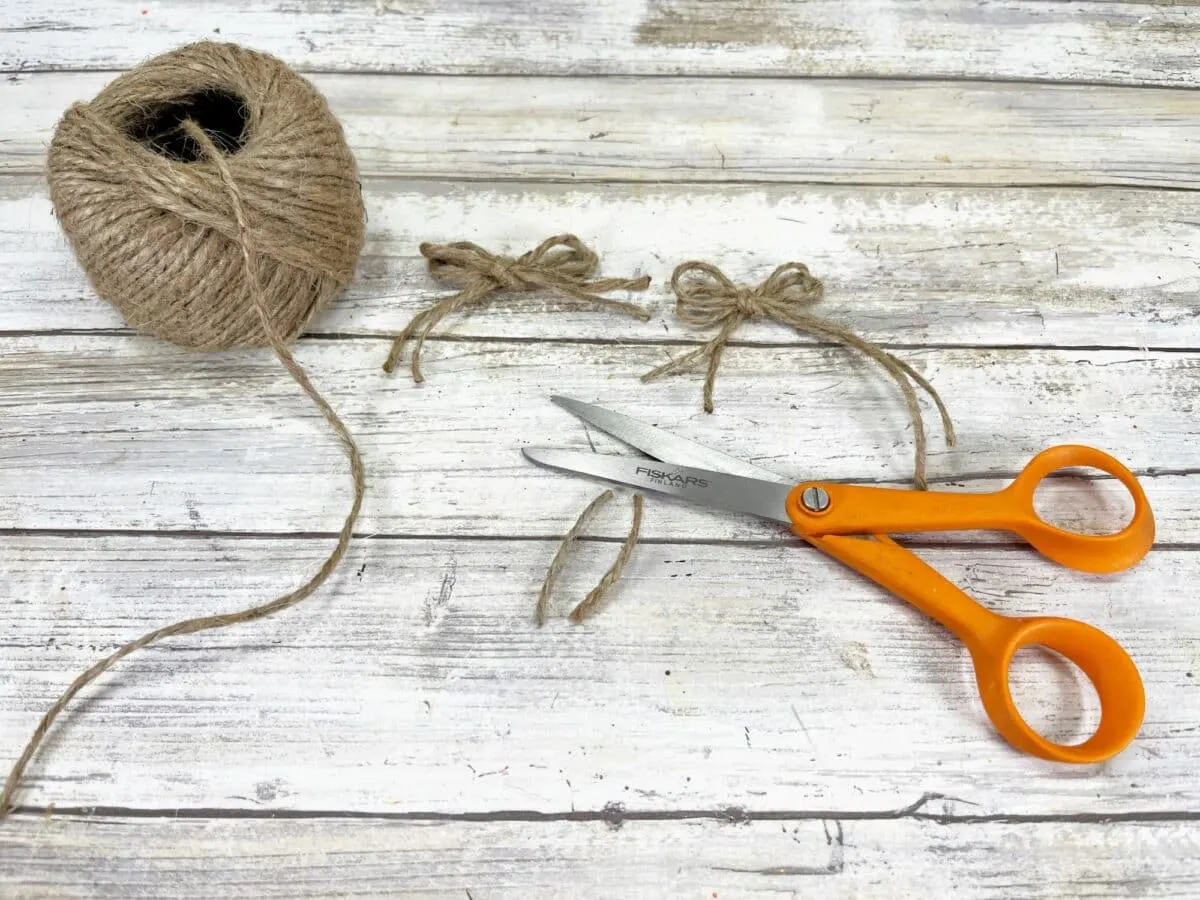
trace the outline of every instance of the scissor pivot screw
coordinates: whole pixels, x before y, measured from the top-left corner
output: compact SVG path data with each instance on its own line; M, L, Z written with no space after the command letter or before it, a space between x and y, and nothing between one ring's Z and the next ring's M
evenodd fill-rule
M829 508L831 502L831 498L826 490L818 486L807 487L802 493L801 501L806 510L813 512L823 512Z

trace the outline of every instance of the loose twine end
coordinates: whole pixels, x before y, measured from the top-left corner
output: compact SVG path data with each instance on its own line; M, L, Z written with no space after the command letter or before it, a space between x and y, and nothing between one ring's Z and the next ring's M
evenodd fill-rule
M167 638L191 634L264 618L293 606L307 598L323 585L338 566L348 549L365 494L365 473L361 454L351 434L331 406L317 390L280 335L267 312L242 205L241 195L223 156L206 133L192 121L185 121L183 127L218 170L234 211L239 230L239 243L256 310L275 354L295 381L318 408L344 448L349 460L354 486L354 498L333 550L314 575L301 587L270 602L237 612L188 619L152 631L124 645L98 662L75 679L43 716L0 790L0 821L13 810L13 799L26 768L57 718L81 691L122 659L140 649Z
M644 499L641 494L634 494L633 499L633 516L630 531L613 563L596 585L568 616L574 623L580 623L595 613L610 590L620 578L637 543L641 527ZM612 490L605 490L586 506L560 544L553 558L540 591L535 612L535 619L539 627L544 625L548 616L550 596L554 582L564 565L569 550L600 507L614 496Z
M701 346L643 374L643 382L686 371L701 362L707 364L702 398L705 411L710 413L714 410L713 393L717 372L727 344L738 327L747 319L772 318L810 335L856 349L883 368L902 390L915 433L914 485L921 490L927 489L926 472L927 442L923 416L913 385L914 381L931 397L939 412L947 446L954 446L956 438L951 416L936 389L911 366L847 328L803 309L823 299L824 285L802 264L793 261L780 266L757 288L735 284L716 267L703 261L688 261L675 268L670 284L677 298L676 313L679 318L698 327L719 327L717 334Z
M458 292L443 299L414 316L394 340L383 368L388 374L394 371L408 342L412 340L411 371L414 383L424 382L420 359L424 343L433 329L448 315L495 299L500 292L510 295L546 291L575 302L625 313L643 321L649 321L650 313L639 305L598 296L603 293L620 290L643 291L650 285L649 275L631 279L591 279L599 263L598 256L575 235L565 234L551 237L532 250L515 259L494 254L471 242L458 242L442 244L422 243L419 251L428 261L429 275L458 288Z

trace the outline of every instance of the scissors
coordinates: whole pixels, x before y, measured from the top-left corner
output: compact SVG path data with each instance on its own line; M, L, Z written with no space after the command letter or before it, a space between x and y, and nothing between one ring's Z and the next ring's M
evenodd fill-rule
M1101 451L1081 445L1057 445L1035 456L1007 488L994 493L957 493L860 486L815 481L785 482L775 473L620 414L569 398L554 396L552 402L653 459L526 447L523 455L539 465L645 489L729 511L747 513L789 525L795 533L826 554L851 567L943 624L965 645L971 656L983 707L997 731L1015 748L1039 758L1068 763L1096 763L1115 757L1134 739L1143 721L1145 705L1144 687L1136 664L1116 641L1091 625L1064 617L1004 617L982 606L913 553L895 542L888 534L985 529L1015 532L1043 555L1064 566L1089 573L1113 573L1133 566L1151 550L1155 531L1153 515L1141 485L1127 467ZM1030 728L1017 709L1010 692L1009 667L1016 651L1035 644L1053 650L1074 663L1091 680L1101 703L1101 719L1092 737L1073 745L1052 742ZM1135 508L1131 522L1117 534L1093 535L1070 532L1043 521L1034 507L1034 492L1041 481L1053 472L1074 467L1093 467L1117 479L1131 493Z

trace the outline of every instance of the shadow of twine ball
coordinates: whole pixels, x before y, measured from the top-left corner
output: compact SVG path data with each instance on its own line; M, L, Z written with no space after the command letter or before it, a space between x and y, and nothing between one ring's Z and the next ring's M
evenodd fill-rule
M277 58L227 43L198 42L161 55L116 78L90 102L72 105L57 126L48 155L48 178L54 211L96 293L116 307L130 327L192 350L215 350L272 345L254 302L230 189L217 167L182 123L193 121L223 155L241 204L252 262L262 289L264 311L277 335L288 342L351 280L364 238L365 218L355 160L325 100L309 82Z

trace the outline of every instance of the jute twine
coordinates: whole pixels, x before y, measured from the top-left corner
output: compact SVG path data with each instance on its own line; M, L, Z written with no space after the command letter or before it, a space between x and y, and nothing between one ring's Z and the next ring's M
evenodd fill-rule
M597 584L569 614L572 621L579 623L596 611L611 588L620 578L637 543L640 531L644 501L643 495L636 493L633 497L633 515L630 530L613 563ZM548 617L551 594L554 582L565 564L568 552L600 507L613 497L612 490L605 490L590 502L581 513L558 547L549 567L540 591L535 611L536 622L539 627L544 625Z
M112 81L92 102L73 105L59 124L50 147L48 173L54 209L85 272L99 295L117 307L130 327L195 351L269 346L333 430L350 460L354 497L332 552L306 584L267 603L237 612L189 619L155 630L117 649L76 678L43 716L0 791L0 819L8 814L22 774L57 717L78 693L124 657L159 640L260 619L299 603L323 585L347 552L366 486L362 459L353 438L330 404L320 395L287 346L317 312L350 281L363 243L365 222L355 162L338 123L315 88L279 60L230 44L202 42L162 55Z
M922 413L912 381L921 387L937 405L948 447L955 444L954 426L943 402L934 387L910 365L845 327L806 310L823 297L823 285L802 263L790 262L780 266L760 285L753 287L734 283L716 267L703 261L689 261L676 266L670 282L677 299L676 315L684 321L700 327L719 327L718 332L707 343L644 374L643 381L688 370L695 364L706 363L704 410L711 413L714 409L713 392L716 375L727 344L739 326L748 319L765 318L774 319L822 340L833 341L857 350L881 366L899 384L915 430L914 484L920 489L926 489L927 440Z
M573 234L562 234L550 237L531 250L515 258L495 254L471 242L423 243L419 246L431 276L459 289L416 315L396 337L383 367L388 373L394 371L408 342L412 340L411 375L416 383L424 382L420 361L425 339L444 318L461 310L532 292L548 293L582 305L614 310L647 322L651 313L636 304L600 296L610 291L644 291L650 284L649 275L636 278L593 278L600 264L597 254ZM632 529L615 561L597 585L573 611L570 616L577 623L596 610L611 587L618 580L637 541L640 526L643 497L635 495ZM599 507L613 496L608 490L589 503L557 549L538 597L536 616L539 625L546 623L552 586L573 543Z
M395 339L383 369L389 373L394 370L408 341L412 338L411 372L415 383L424 381L420 365L420 356L426 338L446 316L472 306L496 302L504 296L533 292L548 292L576 303L620 311L646 322L650 317L649 312L633 303L605 298L599 294L617 290L642 291L650 285L650 277L591 279L598 266L598 256L575 235L565 234L552 237L516 259L494 254L473 243L461 242L441 244L423 243L419 250L427 260L431 276L455 286L459 291L417 314Z

